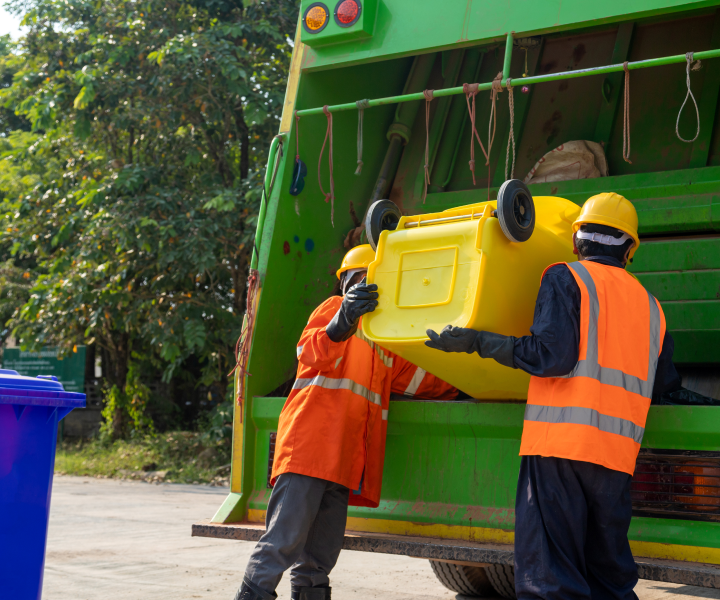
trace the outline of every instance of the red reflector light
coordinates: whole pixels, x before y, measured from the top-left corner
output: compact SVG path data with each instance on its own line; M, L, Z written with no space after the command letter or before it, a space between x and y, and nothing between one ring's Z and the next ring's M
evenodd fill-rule
M337 18L340 23L347 25L352 23L356 18L359 12L358 4L353 0L345 0L337 7Z
M359 0L340 0L336 5L334 14L336 23L342 27L350 27L358 21L362 8Z

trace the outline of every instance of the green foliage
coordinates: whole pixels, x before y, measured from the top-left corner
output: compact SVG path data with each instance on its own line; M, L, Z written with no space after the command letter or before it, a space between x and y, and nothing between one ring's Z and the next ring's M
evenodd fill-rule
M122 391L115 385L110 386L105 393L105 404L102 411L103 421L100 432L101 439L112 439L120 437L135 437L154 434L154 427L152 419L147 414L148 403L150 399L150 390L139 378L135 365L131 364L126 380L126 385Z
M221 0L163 1L18 0L9 3L23 14L28 33L15 49L0 37L0 77L11 72L12 84L0 88L0 103L27 127L12 125L0 139L0 251L6 247L6 277L21 286L10 295L0 294L0 310L12 311L10 326L25 348L96 343L102 353L111 402L126 403L128 370L133 353L144 356L168 382L192 360L198 366L197 385L227 384L226 375L233 365L232 347L240 331L248 266L268 146L278 126L299 3L280 0L243 4ZM30 276L20 282L17 274L28 272Z
M168 482L187 483L209 483L220 485L228 485L230 454L229 442L213 443L204 439L200 433L175 431L154 436L112 441L94 440L87 442L64 442L58 447L55 465L55 473L88 476L138 479L149 478Z
M232 396L223 402L215 406L208 414L204 423L202 423L202 440L208 444L225 442L230 443L232 436L232 426L234 406L234 400Z

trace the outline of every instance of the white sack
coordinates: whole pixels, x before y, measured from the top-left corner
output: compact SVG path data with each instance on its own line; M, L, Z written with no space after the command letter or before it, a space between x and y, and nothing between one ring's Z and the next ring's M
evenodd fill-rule
M603 147L596 142L579 140L565 143L545 154L535 165L524 179L524 183L539 183L604 177L608 176L608 167Z

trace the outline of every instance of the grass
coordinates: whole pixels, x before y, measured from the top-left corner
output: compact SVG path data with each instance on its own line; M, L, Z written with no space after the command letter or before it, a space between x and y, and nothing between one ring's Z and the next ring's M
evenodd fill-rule
M184 483L205 483L215 485L227 485L229 476L230 446L228 442L208 442L200 432L169 432L126 441L104 442L100 440L66 441L58 445L54 472L58 474Z

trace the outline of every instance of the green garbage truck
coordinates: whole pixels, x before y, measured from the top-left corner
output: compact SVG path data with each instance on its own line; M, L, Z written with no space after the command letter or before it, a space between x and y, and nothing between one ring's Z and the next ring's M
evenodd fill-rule
M535 0L418 2L414 0L303 0L279 133L271 145L250 281L237 389L230 493L215 515L193 525L193 535L257 541L263 532L278 419L297 369L295 346L312 310L332 293L336 270L348 246L365 241L364 214L376 200L391 199L404 215L435 213L496 198L500 186L509 178L525 180L534 196L556 196L580 205L595 193L614 190L636 206L642 243L629 269L661 303L675 343L674 360L687 389L720 399L720 0L657 0L627 1ZM513 597L514 505L524 408L524 397L443 402L391 399L382 496L379 508L350 508L345 543L347 549L427 558L441 583L463 595ZM633 517L629 535L641 578L720 588L720 408L714 406L652 405L633 481Z

